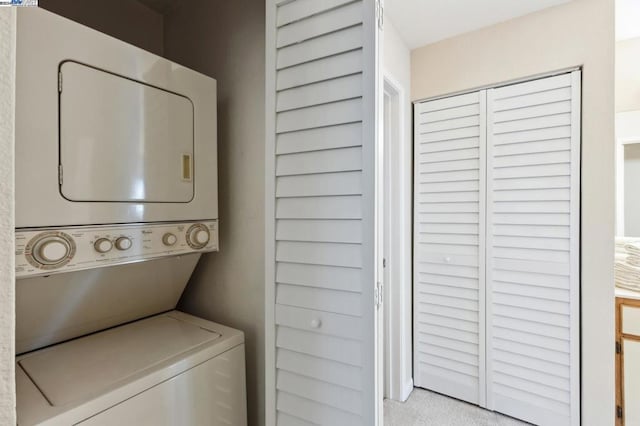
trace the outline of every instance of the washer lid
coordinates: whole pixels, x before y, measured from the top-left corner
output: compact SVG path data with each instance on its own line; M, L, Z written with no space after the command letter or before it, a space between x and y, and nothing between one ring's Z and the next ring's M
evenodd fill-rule
M179 319L164 315L143 320L60 344L24 357L18 363L52 406L61 406L102 393L115 386L121 385L146 370L152 370L161 363L179 355L220 338L220 334Z

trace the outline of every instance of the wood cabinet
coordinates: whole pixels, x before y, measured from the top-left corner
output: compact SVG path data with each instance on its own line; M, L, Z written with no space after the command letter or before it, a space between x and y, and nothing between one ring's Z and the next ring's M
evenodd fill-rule
M622 292L616 292L616 306L616 425L635 426L640 426L640 293Z

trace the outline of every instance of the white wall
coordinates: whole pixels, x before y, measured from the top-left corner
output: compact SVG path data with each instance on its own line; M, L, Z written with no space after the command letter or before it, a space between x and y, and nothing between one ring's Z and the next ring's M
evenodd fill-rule
M170 59L213 77L218 81L218 151L219 175L220 252L203 255L178 307L188 312L244 331L246 340L248 409L250 425L264 425L264 166L265 162L264 107L265 3L261 0L243 0L225 1L191 0L165 17L165 55Z
M615 122L616 137L618 153L616 160L616 209L616 220L617 222L616 235L640 237L640 218L640 194L637 190L637 184L640 183L640 174L635 174L631 163L631 169L627 170L627 161L625 158L625 148L624 141L640 141L640 110L634 110L616 113ZM640 173L640 169L636 169L636 173ZM619 226L624 225L624 231Z
M14 332L15 313L14 308L14 167L14 145L15 39L15 8L0 8L0 118L0 197L0 265L0 424L6 425L15 424Z
M638 184L640 184L640 144L629 144L624 146L624 185L625 183L624 204L625 236L636 237L640 237L640 191L638 191Z
M640 110L636 110L634 111L628 111L616 113L615 118L615 126L616 138L625 139L629 139L636 138L640 141Z
M613 425L614 417L614 301L613 288L614 184L614 2L610 0L574 0L568 4L555 7L417 49L412 52L412 100L418 100L576 66L583 66L582 175L581 313L582 353L582 425Z
M388 152L391 178L389 200L391 207L389 211L391 227L387 265L391 279L385 283L387 298L383 315L392 317L390 338L393 349L391 361L398 368L393 368L389 397L403 401L407 399L413 387L412 374L412 259L412 148L412 139L411 68L410 51L390 19L385 14L383 38L383 73L385 78L400 90L400 113L402 117L400 133L400 141L396 139Z
M615 77L616 131L616 137L619 142L623 139L635 139L640 140L640 37L616 42ZM637 152L638 146L627 146L622 148L623 153L617 161L624 161L624 173L618 173L617 178L623 180L624 186L624 193L618 190L616 196L621 198L618 203L624 203L624 208L617 204L621 211L617 212L617 220L624 224L624 236L640 236L640 197L637 190L637 185L640 181L640 170L638 162L625 158L630 149Z
M615 75L615 96L616 112L636 110L640 109L640 38L634 38L616 42Z

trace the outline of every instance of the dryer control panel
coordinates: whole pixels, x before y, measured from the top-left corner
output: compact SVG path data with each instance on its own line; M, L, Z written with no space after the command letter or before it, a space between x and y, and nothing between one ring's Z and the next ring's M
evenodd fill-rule
M64 227L60 228L16 229L16 278L74 271L135 262L157 258L197 252L218 251L218 224L217 220L194 222L138 224Z

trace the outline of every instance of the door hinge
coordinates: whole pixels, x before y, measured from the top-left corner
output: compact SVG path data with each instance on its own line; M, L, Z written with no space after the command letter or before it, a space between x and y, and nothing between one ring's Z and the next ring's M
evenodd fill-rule
M62 186L63 182L63 166L60 164L58 168L58 173L59 185Z
M387 264L386 259L387 258L383 258L382 263L383 268L386 268L386 262Z
M376 3L376 17L378 25L379 30L383 30L384 24L384 8L382 4L381 0L377 0Z
M623 416L623 410L621 406L619 405L617 406L616 407L616 416L621 419Z
M383 302L383 286L382 284L379 280L376 284L374 292L375 305L379 309Z
M63 85L63 77L62 72L59 72L58 75L58 90L61 94L62 91Z
M621 344L619 341L616 341L615 344L615 348L616 354L620 354L622 349Z

